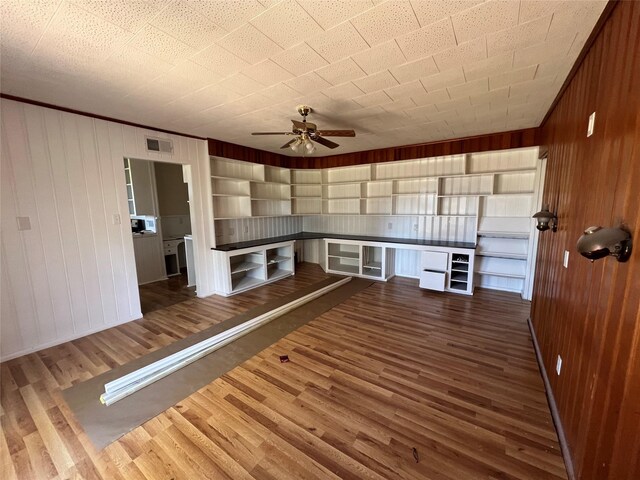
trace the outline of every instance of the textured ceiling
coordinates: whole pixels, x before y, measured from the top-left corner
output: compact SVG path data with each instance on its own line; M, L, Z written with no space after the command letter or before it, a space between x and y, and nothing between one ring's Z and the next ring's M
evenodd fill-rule
M162 128L289 154L291 150L278 150L288 137L252 137L251 131L289 131L291 118L299 118L294 107L302 102L315 108L309 119L321 128L354 128L357 138L333 138L342 146L332 151L318 145L315 156L416 143L538 126L563 83L607 1L586 1L362 0L148 0L0 0L1 88L3 93Z

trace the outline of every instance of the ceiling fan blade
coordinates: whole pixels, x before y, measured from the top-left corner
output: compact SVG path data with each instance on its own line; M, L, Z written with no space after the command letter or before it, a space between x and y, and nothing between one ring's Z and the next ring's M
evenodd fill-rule
M292 144L298 140L297 138L294 138L279 148L284 149L289 148Z
M294 127L294 128L303 130L306 129L306 124L303 122L291 119L293 120L291 120Z
M316 133L320 136L326 137L327 136L350 137L355 137L356 135L354 130L318 130Z
M329 148L333 149L339 146L340 145L327 139L323 138L319 136L311 136L310 139L316 142Z
M292 135L292 132L254 132L250 134L253 135Z
M303 122L295 120L291 120L293 124L296 129L312 131L318 130L316 124L309 122Z

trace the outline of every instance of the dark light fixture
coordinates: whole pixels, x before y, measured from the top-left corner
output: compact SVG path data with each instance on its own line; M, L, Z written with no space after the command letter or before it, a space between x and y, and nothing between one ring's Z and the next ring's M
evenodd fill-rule
M557 230L557 217L555 213L550 212L546 205L542 210L534 214L532 218L536 219L536 228L540 231L545 231L550 229L554 232L558 231Z
M630 233L621 227L609 228L605 228L598 226L593 226L586 229L578 241L576 247L579 253L593 262L593 261L610 255L615 257L620 262L624 262L628 260L631 254L632 246L632 238Z

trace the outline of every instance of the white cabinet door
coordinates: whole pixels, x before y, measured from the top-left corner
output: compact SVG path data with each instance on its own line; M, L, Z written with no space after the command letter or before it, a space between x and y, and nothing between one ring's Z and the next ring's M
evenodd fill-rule
M444 252L428 251L423 251L421 255L421 270L427 270L438 271L443 272L448 270L448 253Z
M166 278L164 262L163 246L160 235L134 236L134 249L138 282L139 285L156 281L161 280Z
M422 288L440 291L444 291L445 287L445 272L436 272L424 270L420 274L420 281L419 285L421 289Z

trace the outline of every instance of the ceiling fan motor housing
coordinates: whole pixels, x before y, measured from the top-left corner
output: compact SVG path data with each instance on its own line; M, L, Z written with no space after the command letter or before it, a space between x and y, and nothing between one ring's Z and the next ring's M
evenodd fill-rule
M307 115L312 112L312 108L306 105L298 105L296 108L297 112L302 116L305 117L304 121L305 120Z

